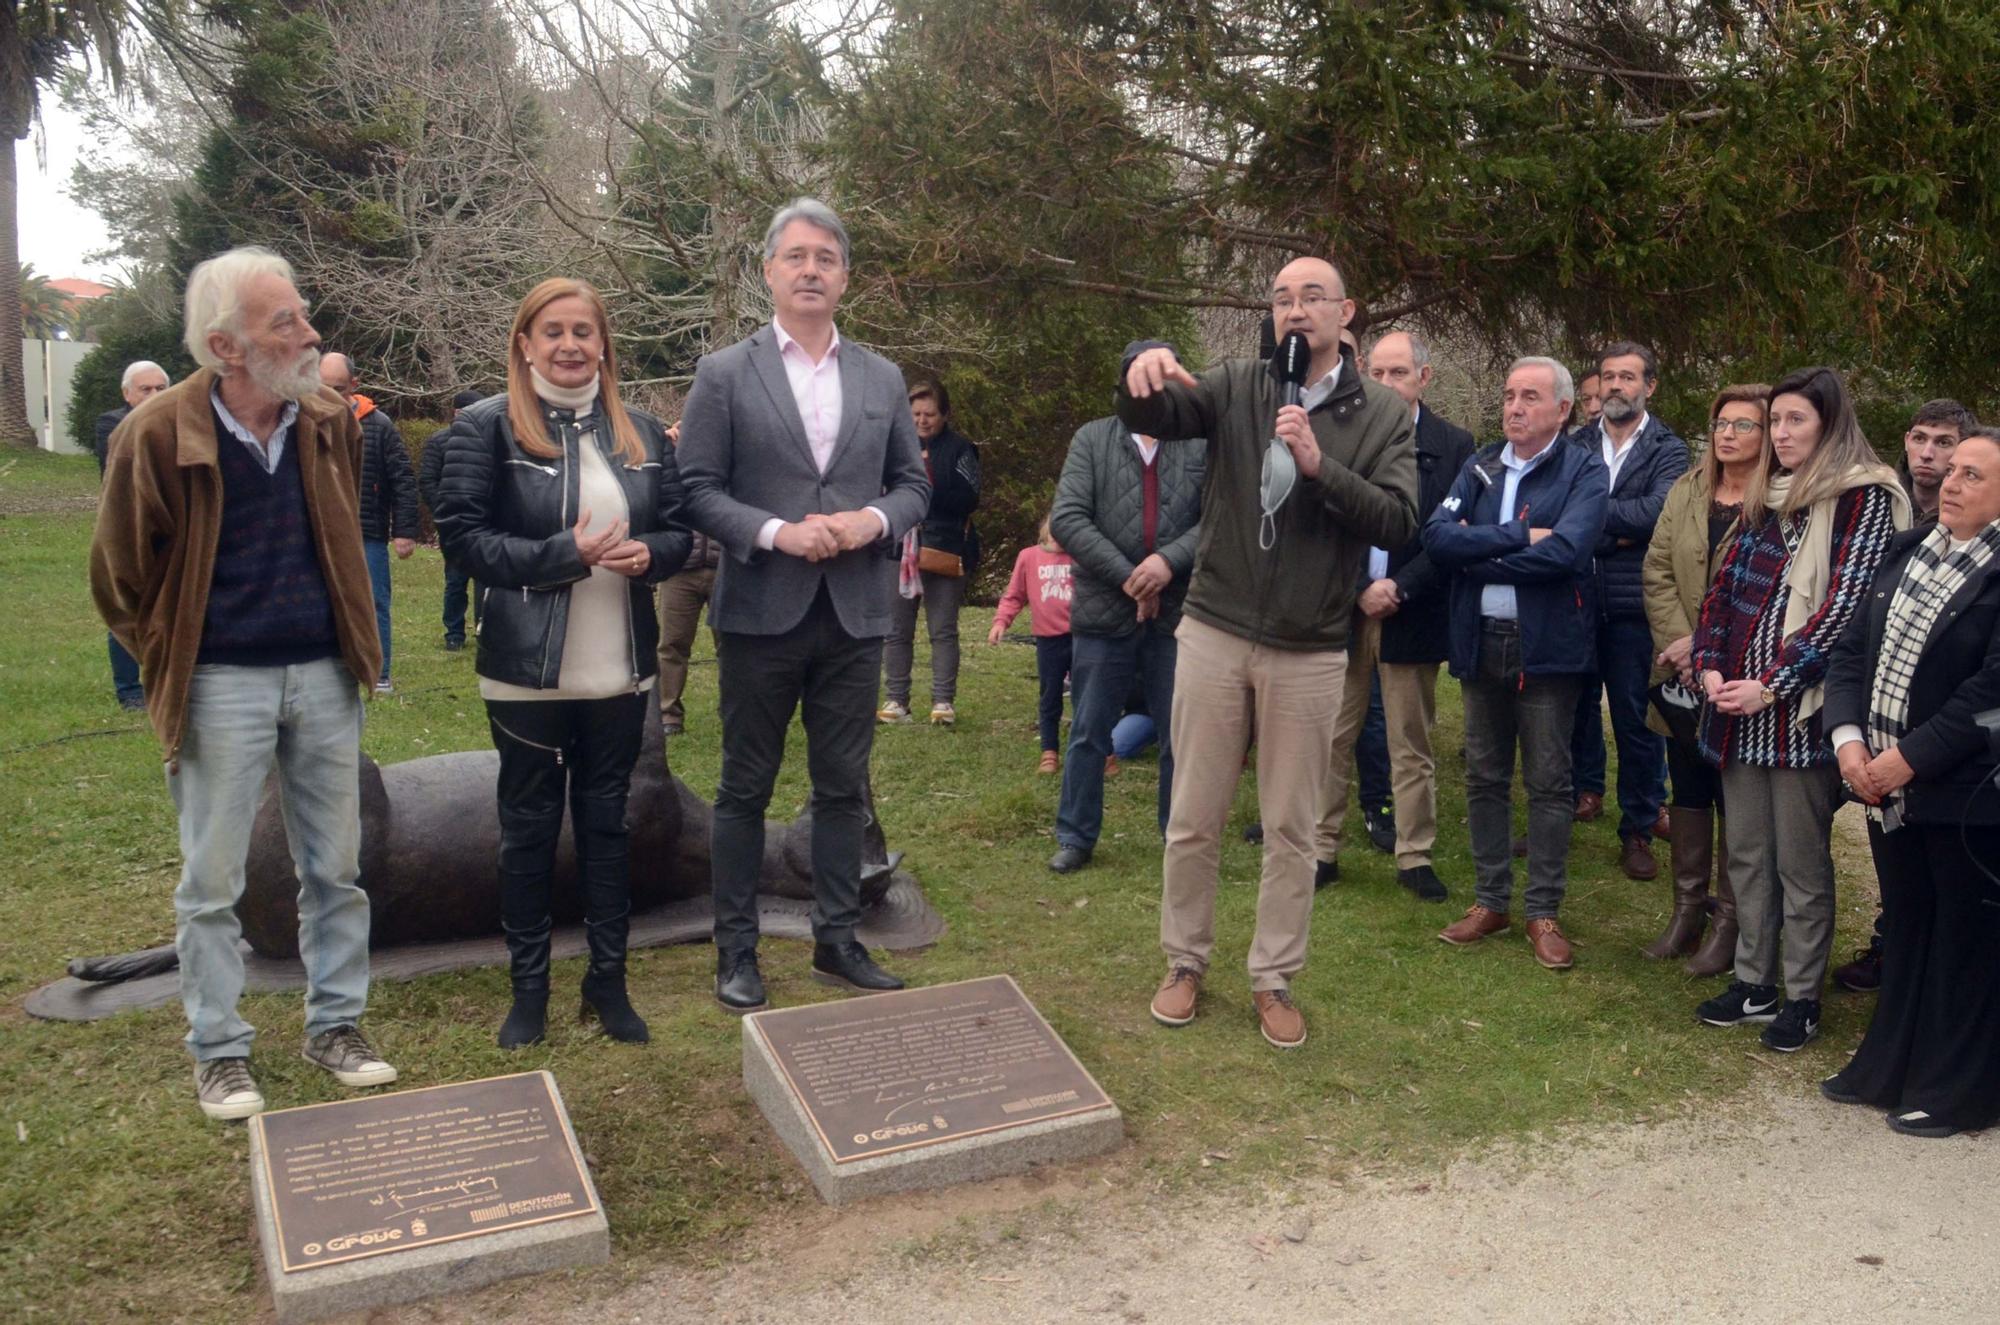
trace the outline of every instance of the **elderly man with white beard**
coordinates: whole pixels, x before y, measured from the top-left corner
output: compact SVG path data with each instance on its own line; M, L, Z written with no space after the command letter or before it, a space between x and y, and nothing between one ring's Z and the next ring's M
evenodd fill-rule
M212 1119L247 1118L265 1105L247 1064L254 1031L237 1013L244 978L235 905L243 890L249 837L266 776L275 763L283 789L286 831L300 882L300 947L307 977L304 1056L350 1087L380 1086L397 1078L358 1030L368 986L369 901L358 885L361 694L377 677L382 661L357 509L362 433L346 403L320 386L320 342L286 261L265 249L239 247L195 267L185 296L185 342L200 371L141 404L119 427L106 475L91 556L92 594L111 632L141 662L150 721L162 745L168 786L178 812L183 871L175 892L176 942L199 1107Z

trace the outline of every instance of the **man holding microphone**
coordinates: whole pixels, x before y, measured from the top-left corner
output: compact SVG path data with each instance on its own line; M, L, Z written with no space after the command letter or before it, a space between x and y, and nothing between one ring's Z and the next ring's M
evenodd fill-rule
M1263 1036L1277 1048L1303 1045L1306 1025L1289 989L1304 963L1313 895L1314 841L1359 577L1369 547L1403 544L1416 530L1417 475L1410 410L1394 393L1365 380L1339 336L1355 313L1339 271L1322 259L1301 257L1280 270L1270 293L1279 351L1269 363L1235 359L1195 377L1162 343L1139 343L1127 353L1116 408L1123 426L1167 446L1206 437L1210 471L1193 574L1177 636L1179 655L1172 709L1176 770L1163 867L1162 943L1169 969L1150 1006L1154 1019L1172 1027L1192 1022L1211 955L1220 837L1254 731L1265 847L1256 932L1249 954L1250 985ZM1297 395L1291 404L1279 374L1289 368Z

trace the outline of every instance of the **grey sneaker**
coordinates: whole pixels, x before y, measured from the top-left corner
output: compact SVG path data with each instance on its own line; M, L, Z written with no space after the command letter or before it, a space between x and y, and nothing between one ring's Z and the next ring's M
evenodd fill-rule
M377 1056L357 1027L350 1024L335 1027L307 1040L302 1054L306 1060L329 1071L344 1085L355 1087L370 1087L390 1084L397 1080L397 1070Z
M265 1101L251 1074L246 1057L229 1057L208 1060L197 1064L194 1072L199 1106L207 1117L217 1120L238 1120L263 1112Z

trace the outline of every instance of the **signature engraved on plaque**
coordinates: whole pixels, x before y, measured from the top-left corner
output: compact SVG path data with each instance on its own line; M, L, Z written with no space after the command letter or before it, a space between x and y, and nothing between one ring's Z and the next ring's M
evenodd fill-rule
M755 1014L784 1075L837 1163L1111 1106L1107 1096L1008 977L998 976L851 1001Z
M265 1113L250 1120L261 1131L267 1166L256 1178L265 1183L279 1237L280 1262L288 1272L590 1213L598 1205L561 1120L561 1108L548 1073L536 1072Z

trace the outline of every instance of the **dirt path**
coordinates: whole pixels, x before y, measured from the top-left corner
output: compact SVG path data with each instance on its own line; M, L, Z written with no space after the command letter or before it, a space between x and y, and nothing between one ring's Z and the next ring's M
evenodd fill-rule
M1640 1321L1986 1322L2000 1316L2000 1189L1987 1136L1916 1142L1889 1133L1877 1112L1789 1094L1733 1105L1723 1126L1687 1119L1460 1159L1440 1171L1182 1205L1141 1203L1108 1187L1136 1176L1114 1165L865 1205L762 1237L735 1262L715 1269L660 1268L607 1296L565 1303L544 1284L411 1312L411 1318L474 1322L517 1313L578 1325L614 1322L997 1322Z

